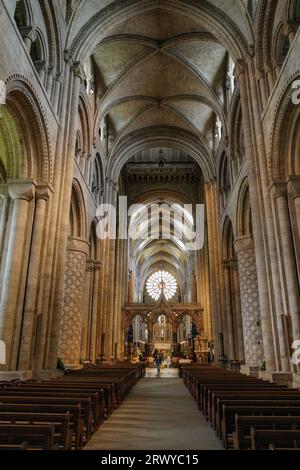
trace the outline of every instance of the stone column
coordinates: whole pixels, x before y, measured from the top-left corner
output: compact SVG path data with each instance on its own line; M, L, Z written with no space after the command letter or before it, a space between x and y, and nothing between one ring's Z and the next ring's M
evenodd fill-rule
M53 98L52 96L53 103L53 107L57 115L59 111L59 108L60 99L62 84L63 82L61 74L57 74L55 78L55 80L53 90Z
M80 362L82 323L82 319L84 292L85 283L86 263L88 248L88 244L86 240L72 239L69 243L67 254L65 275L64 292L64 302L60 328L59 355L67 367L78 367Z
M102 242L101 257L104 261L102 274L101 278L100 289L100 300L101 322L101 328L100 326L101 335L105 334L105 338L104 343L102 340L102 354L105 360L110 360L110 344L108 336L109 322L109 309L110 281L111 270L115 268L110 265L111 259L111 252L112 242L109 238L105 238ZM108 204L112 202L112 182L108 179L106 180L105 195L105 203Z
M122 282L121 289L121 308L119 314L119 321L120 327L118 336L119 352L119 356L121 359L124 351L124 322L123 320L124 312L122 308L127 301L128 289L128 240L122 240L122 255L123 259L122 268L121 278ZM149 343L149 338L148 341Z
M49 97L51 99L52 92L54 79L53 74L54 67L53 66L47 68L46 79L47 77L46 84L46 90Z
M300 340L300 308L299 285L299 280L297 274L297 267L295 261L295 254L291 228L289 208L287 194L287 185L284 183L277 183L272 185L272 190L274 201L275 217L277 224L277 231L278 249L279 255L282 286L283 300L283 314L290 315L292 322L293 340Z
M76 131L77 127L79 95L80 87L83 76L81 65L78 63L73 63L67 52L64 57L68 62L66 69L66 83L68 87L64 91L62 109L62 121L64 125L63 132L59 132L57 144L57 149L55 165L55 186L56 190L54 195L53 208L53 216L57 223L50 233L49 256L52 267L51 275L52 279L49 295L50 299L49 317L48 324L49 322L47 341L47 368L53 368L57 358L61 317L63 309L63 305L65 270L69 224L69 216L71 197L75 152Z
M220 240L219 231L217 223L219 211L218 210L218 200L217 185L215 180L205 184L205 198L208 233L208 245L209 277L211 306L212 326L214 342L215 358L218 359L223 352L222 349L222 335L226 334L226 327L222 313L224 311L222 303L221 286L221 273Z
M20 33L24 41L24 43L28 52L30 53L31 47L36 38L36 34L34 29L30 26L25 26L20 28Z
M232 284L231 274L232 264L233 260L224 260L223 263L224 274L225 288L224 296L226 300L226 305L227 327L227 337L226 339L228 351L228 359L232 360L236 359L235 343L235 339L236 333L234 330L234 313L233 302L234 300L232 296L232 288L231 284Z
M107 240L101 240L101 246L100 250L101 254L101 260L103 260L103 268L101 269L99 282L98 286L97 297L98 308L97 327L97 336L99 339L99 347L97 351L97 356L105 353L105 345L103 339L102 341L103 336L102 336L105 332L106 319L104 313L104 299L105 295L104 290L105 281L104 270L106 269L107 257L107 244L108 246Z
M172 353L174 356L178 356L179 352L178 337L178 323L174 321L173 323L172 321Z
M20 317L23 293L22 282L22 272L24 273L25 261L26 239L28 227L28 218L31 202L34 196L35 190L34 184L30 181L17 180L8 182L9 195L13 202L12 214L9 228L7 232L9 235L5 265L4 269L0 303L0 339L6 343L6 365L0 367L12 370L16 369L17 352L19 343L20 333Z
M288 194L290 215L290 219L293 239L295 252L298 275L299 280L300 278L300 176L290 176L288 180L287 189L288 187Z
M2 204L0 208L0 259L2 259L5 237L7 223L8 219L9 199L8 186L6 185L0 185L0 196Z
M84 290L84 305L82 318L81 345L81 356L83 360L90 359L89 354L89 339L90 335L91 313L92 308L94 276L93 262L89 261L86 265L85 285Z
M38 296L39 292L42 287L43 275L41 271L43 246L44 240L44 233L46 218L46 209L47 203L51 189L47 186L38 186L36 189L36 202L34 216L30 253L25 295L26 295L23 313L22 329L21 334L21 339L17 369L26 370L33 368L34 356L34 347L39 338L36 338L36 323L38 315L42 313L37 310L38 306ZM43 322L46 319L42 318Z
M99 354L100 348L100 336L97 329L99 311L98 310L98 299L97 290L99 285L100 277L101 263L97 260L94 264L93 288L92 299L91 312L90 335L89 353L90 359L94 362L97 358Z
M237 238L234 243L238 261L241 300L241 304L244 344L246 365L251 366L259 366L264 359L263 340L261 324L259 297L254 246L252 239L249 236Z
M148 322L148 353L150 357L152 354L153 348L154 350L153 335L154 323L149 321Z
M105 334L105 349L106 360L110 361L113 353L112 337L113 335L113 314L114 298L115 276L115 244L116 240L109 238L105 240L106 246L106 251L104 271L104 293L103 312L105 324L103 331ZM116 207L117 188L112 181L107 181L107 202L111 204L113 208Z
M119 332L122 327L121 309L122 307L122 285L124 281L122 277L123 277L123 273L124 253L123 254L124 246L124 241L119 239L116 243L117 244L116 269L116 282L115 293L114 316L114 322L113 343L118 344L117 351L118 357L114 359L117 359L120 355L121 351L120 350L120 346Z
M276 264L276 253L274 253L273 234L271 229L272 221L271 207L269 207L269 196L261 198L261 194L265 195L268 190L267 183L267 173L265 164L266 158L257 99L257 88L255 96L255 74L253 70L253 59L249 57L248 62L238 61L236 68L236 73L240 86L241 101L242 107L245 142L246 158L248 170L249 190L253 224L253 236L255 245L255 249L260 305L261 318L264 341L264 354L267 370L272 371L281 366L278 362L278 356L276 353L276 335L273 315L274 305L272 301L273 292L268 279L271 273L269 265L272 261L268 258L267 252L271 253L270 257L274 259L272 264ZM280 305L280 291L278 287L274 292L276 302ZM266 238L266 225L268 225L270 232L270 236ZM263 207L265 202L267 207ZM260 158L258 161L258 154ZM274 266L273 270L276 271Z
M235 317L235 342L237 355L239 360L243 360L245 357L244 345L243 332L243 328L241 308L241 296L240 291L239 280L238 265L236 260L232 269L232 296L234 305Z

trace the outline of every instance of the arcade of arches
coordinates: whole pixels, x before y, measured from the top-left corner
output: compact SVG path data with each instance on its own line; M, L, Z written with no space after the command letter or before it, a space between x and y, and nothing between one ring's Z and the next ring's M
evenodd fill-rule
M85 361L135 361L138 353L150 357L155 347L167 350L174 360L192 354L196 360L221 362L226 368L240 366L248 373L255 370L269 379L275 372L300 385L300 370L292 361L293 342L300 339L300 94L297 87L300 79L300 0L291 0L37 0L0 0L0 80L5 83L6 99L0 108L0 347L6 351L6 364L0 364L0 377L47 374L55 370L59 357L67 367L79 367ZM125 225L117 217L116 238L108 231L105 237L99 237L99 227L108 226L108 204L118 209L130 208ZM195 226L201 233L199 244L192 242ZM158 236L149 235L149 226ZM120 236L125 230L133 236ZM196 223L200 212L202 225Z

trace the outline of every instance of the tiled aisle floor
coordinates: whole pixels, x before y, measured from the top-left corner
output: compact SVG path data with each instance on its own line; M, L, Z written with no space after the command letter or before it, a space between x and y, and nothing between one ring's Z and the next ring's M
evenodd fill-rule
M160 377L156 377L156 369L147 369L146 377L140 380L123 403L99 429L85 448L85 450L187 450L222 450L218 439L203 417L182 381L178 376L176 369L162 369Z

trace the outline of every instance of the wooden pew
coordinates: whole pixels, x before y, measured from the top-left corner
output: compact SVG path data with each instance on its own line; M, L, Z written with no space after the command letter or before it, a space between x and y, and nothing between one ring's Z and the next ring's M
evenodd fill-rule
M240 416L236 414L235 417L235 430L233 434L234 449L239 450L245 450L251 448L251 428L254 427L256 431L260 429L265 430L300 430L300 416Z
M105 412L111 412L113 396L113 386L109 384L99 384L79 383L75 382L70 383L60 382L55 382L43 382L20 384L18 388L8 388L7 391L22 390L28 391L30 390L35 391L64 392L68 396L72 393L81 393L81 392L89 394L92 396L96 393L98 394L98 403L99 409L97 415L97 421L94 425L99 426L101 422L103 422L105 416Z
M72 447L78 450L82 448L83 444L83 432L82 427L83 425L81 415L81 404L73 405L65 405L57 404L53 405L45 404L15 404L7 403L5 404L0 404L0 413L10 412L11 413L34 413L46 415L57 414L69 413L70 419L70 425L72 433Z
M269 430L255 429L253 426L251 429L251 450L264 450L269 449L271 444L277 448L293 448L300 449L300 430Z
M54 450L54 423L46 425L0 425L0 445L20 445L24 442L28 442L28 449L45 450Z
M3 450L9 451L16 450L28 450L28 443L26 442L21 443L23 444L17 445L19 444L13 445L5 445L0 444L0 451Z
M287 392L282 393L280 392L271 391L261 392L263 391L247 392L241 391L238 393L218 393L220 394L213 393L213 400L211 406L209 419L216 431L221 435L221 425L223 417L223 404L230 402L234 402L236 404L245 405L257 404L264 401L263 406L266 402L270 402L271 405L279 401L283 406L285 402L294 406L298 404L300 407L300 394L295 394Z
M265 420L265 425L269 431L271 425L270 420L274 417L272 426L275 426L276 417L272 416L280 409L280 416L276 426L281 426L279 430L286 425L285 418L291 414L296 414L296 421L299 421L300 411L300 394L299 390L291 389L261 380L254 377L249 377L236 372L223 370L216 367L207 366L201 367L197 365L185 365L180 368L179 373L182 377L186 386L197 402L199 407L207 417L222 439L225 448L233 444L233 433L235 428L234 415L234 409L251 409L250 414L259 414L264 410L264 414L268 415ZM261 430L264 425L263 422L264 416L259 416L257 420ZM291 418L287 418L289 424Z
M93 426L93 420L91 404L91 398L81 398L80 400L76 398L57 398L46 396L31 396L33 395L25 396L20 395L18 396L6 396L0 395L0 403L18 404L22 404L41 405L39 404L50 405L81 405L81 415L83 422L83 426L82 430L83 434L83 444L91 437Z
M221 427L222 442L225 448L232 447L235 443L235 430L236 432L235 416L242 417L246 416L251 418L260 417L268 417L285 416L296 417L300 416L300 405L296 406L297 407L268 405L262 406L254 405L245 405L241 406L237 404L235 405L227 405L223 404L223 417Z
M55 398L59 399L60 397L64 399L76 399L80 404L82 399L90 399L91 403L91 407L93 416L89 423L89 428L95 426L93 427L97 428L100 422L102 404L101 399L98 392L87 392L79 390L77 391L70 390L66 390L62 388L49 389L30 387L19 387L15 388L13 387L6 391L0 392L0 403L1 401L2 394L5 395L9 394L10 397L26 396L29 397L44 397ZM89 436L92 431L92 429L89 429Z
M146 364L119 364L115 366L101 365L101 367L94 366L78 371L68 371L65 376L46 381L28 380L4 381L0 387L0 417L5 425L10 426L19 423L18 419L30 426L39 426L39 423L50 422L54 424L55 429L54 438L61 448L82 448L102 422L124 399L138 379L145 374ZM69 437L63 436L67 427L63 425L63 417L59 421L58 416L69 411Z
M0 425L14 424L15 425L32 425L37 424L41 425L54 424L54 444L56 449L72 450L72 429L70 421L70 413L61 414L53 413L49 414L45 413L26 413L22 412L14 413L10 411L8 412L0 412Z

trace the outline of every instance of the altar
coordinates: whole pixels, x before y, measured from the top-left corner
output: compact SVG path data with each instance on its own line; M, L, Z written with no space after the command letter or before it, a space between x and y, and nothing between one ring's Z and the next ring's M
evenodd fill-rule
M172 350L172 343L170 342L153 342L154 350L157 349L159 351L163 350L165 352L169 351L170 353Z

